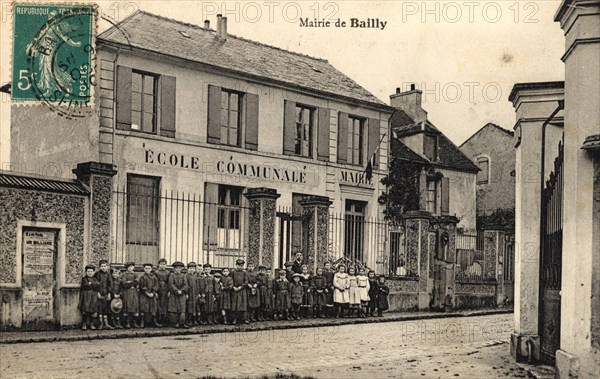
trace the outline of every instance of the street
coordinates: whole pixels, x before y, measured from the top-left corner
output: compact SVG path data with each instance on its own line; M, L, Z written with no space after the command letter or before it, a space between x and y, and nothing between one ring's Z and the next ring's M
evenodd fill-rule
M512 314L464 317L313 328L306 328L166 337L43 343L24 343L0 345L1 378L138 377L184 378L209 376L216 377L251 377L281 373L315 377L335 377L474 378L527 377L527 373L514 363L509 357L508 338L513 324Z

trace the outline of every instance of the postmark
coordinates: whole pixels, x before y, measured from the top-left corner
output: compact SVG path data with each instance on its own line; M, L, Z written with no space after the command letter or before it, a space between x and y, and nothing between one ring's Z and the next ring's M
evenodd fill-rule
M13 73L12 101L29 103L43 103L59 114L68 118L77 117L85 117L87 109L93 105L95 78L95 32L96 9L94 5L14 4Z

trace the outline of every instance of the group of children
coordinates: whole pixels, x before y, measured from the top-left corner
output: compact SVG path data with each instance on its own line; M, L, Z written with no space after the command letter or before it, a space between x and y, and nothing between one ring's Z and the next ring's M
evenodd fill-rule
M300 272L294 272L293 263L286 263L286 269L279 270L276 279L265 265L255 266L250 262L244 270L244 259L237 259L235 269L225 268L213 274L211 264L198 265L193 262L188 263L186 273L182 262L173 262L173 272L167 269L166 259L160 259L156 270L150 262L143 265L144 273L138 276L134 271L135 263L130 261L124 265L125 273L117 269L111 270L106 260L100 260L98 272L94 265L86 265L81 287L79 308L82 313L82 329L142 328L149 323L158 327L171 324L178 328L220 323L225 324L249 323L254 321L299 319L309 317L362 317L383 316L383 311L388 309L388 287L383 276L376 278L374 272L359 268L357 274L354 267L338 266L336 272L332 271L331 262L326 262L324 268L317 268L315 274L310 274L308 266L302 264Z

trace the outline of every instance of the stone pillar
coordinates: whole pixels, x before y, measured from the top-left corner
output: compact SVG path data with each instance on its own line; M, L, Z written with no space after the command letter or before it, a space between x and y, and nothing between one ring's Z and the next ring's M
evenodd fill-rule
M86 262L97 265L100 259L106 259L110 261L111 254L112 212L112 200L113 178L117 171L115 165L97 162L85 162L77 165L73 172L77 177L77 179L90 188L89 226L89 243Z
M248 200L250 209L248 232L248 252L247 256L248 262L252 262L256 265L263 264L269 267L273 267L274 257L275 231L276 201L280 196L275 189L265 188L250 188L243 194Z
M526 343L533 342L533 359L539 359L539 306L540 240L541 190L540 185L542 124L557 110L559 101L563 100L564 82L548 82L546 83L519 83L514 86L509 97L516 111L515 141L516 151L515 169L516 173L515 196L515 286L514 309L515 329L511 339L511 352L516 360L527 360L527 352ZM544 175L546 180L558 153L558 144L562 136L562 112L558 112L546 128L545 171Z
M316 272L317 267L323 267L328 251L328 234L329 212L329 207L332 203L329 197L319 196L308 196L299 201L303 209L303 215L307 223L306 229L308 234L307 239L307 263L312 272Z
M599 197L594 191L594 181L599 179L595 166L599 160L597 143L600 132L600 43L600 1L571 0L562 2L554 18L565 32L565 52L562 58L565 66L565 97L563 219L563 247L561 301L560 349L556 353L556 367L560 378L575 377L588 378L597 377L600 364L600 310L592 304L600 295L593 279L600 277L600 231L598 227Z
M409 275L415 275L419 277L418 286L418 310L428 310L433 289L433 258L429 252L429 230L431 217L429 212L415 211L409 212L405 216L405 227L406 235L405 239L406 249L406 264Z
M484 274L488 277L496 279L496 305L502 305L505 299L503 270L504 264L505 242L505 232L501 230L484 230Z

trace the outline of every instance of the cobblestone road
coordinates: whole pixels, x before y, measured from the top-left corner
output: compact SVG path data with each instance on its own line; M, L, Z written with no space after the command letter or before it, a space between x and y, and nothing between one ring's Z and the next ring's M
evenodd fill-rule
M508 340L513 322L512 314L438 319L328 327L165 337L85 341L0 345L0 378L130 377L145 378L151 377L178 378L210 376L223 377L250 377L283 373L320 377L343 377L468 378L528 377L527 373L515 364L509 356Z

